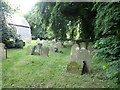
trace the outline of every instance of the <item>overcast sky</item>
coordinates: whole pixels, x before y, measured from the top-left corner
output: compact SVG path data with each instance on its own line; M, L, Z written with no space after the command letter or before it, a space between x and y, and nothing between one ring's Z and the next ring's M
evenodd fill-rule
M35 4L38 0L8 0L8 1L14 9L14 7L19 7L20 11L21 9L22 14L26 14L27 12L31 10L31 9Z

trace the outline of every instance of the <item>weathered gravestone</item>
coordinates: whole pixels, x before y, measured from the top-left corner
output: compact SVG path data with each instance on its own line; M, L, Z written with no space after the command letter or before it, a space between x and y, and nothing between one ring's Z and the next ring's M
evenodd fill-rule
M41 46L39 45L35 45L37 46L34 46L32 55L41 55Z
M79 55L80 49L79 45L78 44L74 44L71 49L71 54L70 58L69 63L67 66L67 71L74 73L78 73L81 74L82 73L83 63L80 59L78 55Z
M37 44L40 43L40 39L38 38L36 41Z
M93 43L91 42L89 42L88 47L87 49L91 52L94 50L93 45Z
M41 55L44 56L50 56L48 55L49 53L49 48L47 47L41 47Z
M28 55L32 55L34 46L30 45L27 47L27 53Z
M6 59L6 54L5 45L2 43L0 43L0 60L5 59Z
M56 42L55 41L51 41L51 45L53 46Z
M56 44L57 48L62 48L62 44L59 42Z
M48 40L44 40L43 42L43 46L48 46L49 44L48 45Z
M54 47L49 47L49 51L54 52L54 50L55 52Z
M83 66L82 74L90 72L90 68L91 56L90 51L86 50L86 45L83 41L80 45L81 47L78 57L78 59L79 57L81 62L82 60Z

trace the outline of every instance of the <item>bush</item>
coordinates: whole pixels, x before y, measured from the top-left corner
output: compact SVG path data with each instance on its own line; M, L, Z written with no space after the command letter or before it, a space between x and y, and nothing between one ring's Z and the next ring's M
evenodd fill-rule
M17 48L23 48L24 45L25 47L25 42L22 41L24 40L17 40L15 46Z
M7 48L15 48L15 42L14 41L6 40L5 44Z
M118 37L113 35L111 35L106 37L105 37L98 40L96 42L94 46L96 49L94 52L94 57L98 60L103 60L106 62L103 66L104 71L105 70L106 75L109 79L113 79L114 80L118 83L120 83L119 77L120 73L120 68L119 66L120 62L120 58L119 60L120 56L119 54L120 52L120 41Z

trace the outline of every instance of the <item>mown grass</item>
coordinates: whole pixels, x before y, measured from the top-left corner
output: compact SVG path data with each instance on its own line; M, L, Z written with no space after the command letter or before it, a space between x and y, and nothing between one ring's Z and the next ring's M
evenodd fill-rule
M2 83L2 87L5 88L44 88L93 88L116 87L113 83L108 81L103 78L98 78L100 72L99 67L97 67L97 64L93 63L95 64L92 68L92 73L83 75L73 74L66 71L67 64L70 57L70 51L71 47L69 46L66 48L60 49L64 52L63 54L59 53L50 52L49 55L49 57L38 56L28 55L26 53L27 49L26 47L31 44L34 45L36 45L35 44L34 40L33 42L28 44L22 49L9 49L8 52L8 58L7 60L3 60L2 65L3 72ZM99 68L97 69L95 69L95 67L97 68ZM99 74L98 77L97 74Z

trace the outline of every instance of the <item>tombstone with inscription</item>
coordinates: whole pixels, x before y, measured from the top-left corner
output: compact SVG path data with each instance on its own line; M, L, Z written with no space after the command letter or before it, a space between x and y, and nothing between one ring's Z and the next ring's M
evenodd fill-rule
M79 45L78 44L74 44L71 49L71 54L69 62L67 66L67 71L74 73L78 73L81 74L82 72L83 64L81 60L80 62L80 59L78 55L79 55L80 49Z
M49 48L47 47L41 47L41 55L44 56L50 56L48 55L49 53Z
M7 56L6 55L5 45L2 43L0 43L0 60L5 59L6 59Z

